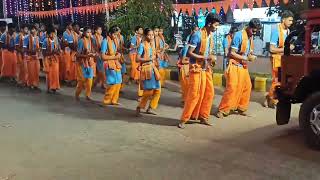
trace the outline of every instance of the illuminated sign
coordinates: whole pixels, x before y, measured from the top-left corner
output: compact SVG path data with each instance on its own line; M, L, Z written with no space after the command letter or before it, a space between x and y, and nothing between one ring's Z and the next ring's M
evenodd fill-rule
M247 8L245 9L239 10L241 9L234 9L233 14L234 19L235 23L249 22L252 18L257 18L261 20L263 22L280 22L281 17L279 17L278 13L274 13L273 15L269 16L267 16L267 13L269 8L267 7L265 8L253 8L252 10Z

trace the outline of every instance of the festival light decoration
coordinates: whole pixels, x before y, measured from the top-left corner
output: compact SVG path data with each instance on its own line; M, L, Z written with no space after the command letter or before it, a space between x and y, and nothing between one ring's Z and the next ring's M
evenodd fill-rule
M90 14L87 14L86 17L86 25L89 25L89 18ZM89 1L87 0L86 1L85 5L87 5L85 6L89 5Z
M84 17L82 12L81 14L80 12L80 22L83 22ZM78 2L77 6L80 7L82 6L82 0L78 0ZM87 8L87 7L86 6L86 8Z
M8 13L7 7L7 3L5 1L3 4L3 7L4 5L3 10L4 11L3 14L4 12L4 17L7 17Z
M95 24L95 18L93 14L91 14L92 22L91 20L93 27ZM92 5L96 5L96 1L94 0L92 0Z
M30 11L28 10L20 11L16 14L19 16L32 17L41 18L45 18L57 16L61 14L62 15L69 15L74 14L78 19L79 21L79 16L84 15L91 14L98 14L106 11L107 10L111 10L115 9L120 5L125 3L127 1L123 0L120 0L112 2L109 3L106 7L105 4L100 4L85 6L75 6L74 7L75 3L79 4L78 0L75 0L72 7L70 8L65 8L56 10L42 11Z
M84 4L82 4L83 0L55 0L53 3L52 0L47 0L49 6L49 2L52 8L46 11L42 11L45 7L43 9L43 4L46 0L30 0L30 3L26 0L17 1L22 2L16 9L18 16L22 17L26 20L30 18L44 18L58 16L63 16L74 15L70 17L77 22L83 22L84 18L84 15L89 16L85 19L87 24L92 19L90 23L94 23L94 19L93 14L96 14L104 12L107 10L112 10L117 9L118 5L125 4L126 0L118 0L113 2L109 2L107 6L103 3L103 4L97 3L97 0L86 0ZM226 13L230 7L232 11L237 7L243 9L244 5L247 4L249 8L253 8L255 2L258 7L262 6L262 0L234 0L214 1L210 0L209 2L205 3L195 3L195 0L192 1L192 4L179 4L177 0L175 0L175 4L173 4L173 8L178 12L182 11L183 12L193 12L198 13L200 9L204 10L209 9L213 9L220 13L222 8L224 13ZM40 4L40 11L34 11L30 6L34 5L33 1ZM281 1L285 3L290 0L272 0L277 6ZM11 2L16 2L15 0L6 0L8 6ZM264 0L268 7L271 0ZM315 7L315 0L312 0L312 6ZM295 4L297 0L293 0ZM68 1L71 3L65 3ZM301 2L304 0L299 0ZM163 0L160 1L163 2Z
M198 13L200 9L213 8L214 8L218 11L220 11L221 6L223 8L225 12L227 12L229 7L230 7L232 11L238 6L239 9L243 9L245 4L247 4L250 9L254 8L256 2L257 7L261 7L263 3L263 0L225 0L221 1L216 1L212 2L212 1L205 3L185 4L178 4L176 0L176 2L173 6L176 11L180 11L181 10L184 12L189 12L193 9L195 9ZM282 2L287 3L285 2L290 0L272 0L276 6L277 5L279 5L281 1ZM270 6L271 2L271 0L265 0L264 0L267 6ZM298 0L302 2L304 1L302 0ZM311 0L315 2L317 0Z

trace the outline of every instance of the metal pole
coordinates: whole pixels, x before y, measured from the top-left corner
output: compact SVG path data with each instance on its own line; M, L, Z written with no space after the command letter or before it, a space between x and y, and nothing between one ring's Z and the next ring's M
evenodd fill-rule
M104 0L105 5L106 9L106 17L105 17L107 21L108 24L110 20L109 8L108 5L108 0Z

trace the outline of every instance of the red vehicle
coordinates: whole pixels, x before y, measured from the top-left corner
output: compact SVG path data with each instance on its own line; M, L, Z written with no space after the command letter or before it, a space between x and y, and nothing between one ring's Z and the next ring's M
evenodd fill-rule
M291 111L291 104L302 103L299 114L299 123L304 132L305 137L308 144L315 148L320 149L320 52L319 48L320 14L320 9L314 9L305 12L301 17L306 20L301 29L291 33L286 40L285 48L285 52L282 58L282 66L279 72L280 72L281 85L276 88L276 92L278 100L276 118L278 125L283 125L289 122ZM290 52L289 45L293 42L301 42L295 47L300 47L294 52ZM315 41L313 38L319 38Z

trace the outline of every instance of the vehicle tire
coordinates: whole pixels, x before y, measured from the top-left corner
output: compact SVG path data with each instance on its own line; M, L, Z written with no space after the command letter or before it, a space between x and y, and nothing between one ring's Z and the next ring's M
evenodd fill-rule
M290 120L291 110L291 103L288 101L281 100L277 103L276 112L276 120L278 125L283 125L288 124L289 120Z
M317 92L308 97L303 103L300 109L299 115L299 119L300 127L302 127L306 142L309 146L316 149L320 149L320 92Z

